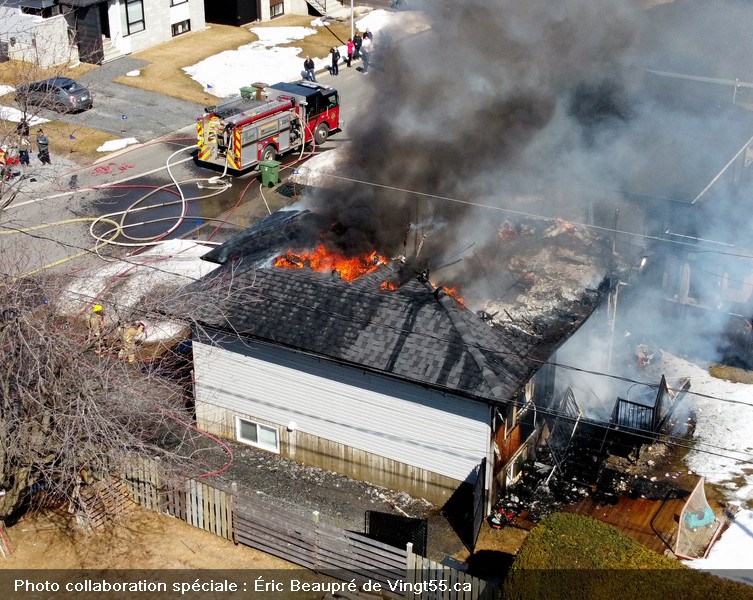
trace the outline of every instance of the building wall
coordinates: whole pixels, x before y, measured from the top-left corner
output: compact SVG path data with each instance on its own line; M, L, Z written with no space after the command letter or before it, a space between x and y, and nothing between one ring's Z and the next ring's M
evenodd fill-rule
M490 408L483 403L444 394L405 382L268 346L242 344L229 338L222 341L223 349L194 341L195 388L197 423L200 429L226 438L235 438L235 416L277 427L281 454L297 460L398 489L411 491L436 502L444 498L462 482L471 478L475 468L488 454L490 443Z
M441 506L464 481L442 475L350 446L322 438L297 430L290 431L286 427L250 414L240 414L234 409L225 408L203 402L196 402L197 428L227 439L236 439L236 416L277 428L280 437L281 455L307 465L339 473L391 489L403 491L413 496L422 498Z
M112 43L124 54L140 51L173 39L172 30L173 24L189 19L191 31L200 31L206 27L203 0L191 0L171 7L169 0L144 0L144 17L145 27L143 31L129 35L125 35L126 29L122 19L121 0L109 0L108 15Z
M45 19L41 17L22 14L20 9L7 6L0 6L0 42L7 45L9 59L32 63L44 68L50 67L74 61L78 58L78 53L76 48L69 43L68 28L65 18L61 15Z

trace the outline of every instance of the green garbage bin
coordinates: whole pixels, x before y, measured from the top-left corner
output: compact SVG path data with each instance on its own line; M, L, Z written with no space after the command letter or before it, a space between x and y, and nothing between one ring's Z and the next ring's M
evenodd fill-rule
M263 186L271 187L279 183L280 179L279 178L280 168L281 162L273 160L259 162L262 182Z
M250 99L254 97L256 93L256 89L254 87L250 87L246 86L247 87L241 87L240 89L240 93L242 98L247 100Z

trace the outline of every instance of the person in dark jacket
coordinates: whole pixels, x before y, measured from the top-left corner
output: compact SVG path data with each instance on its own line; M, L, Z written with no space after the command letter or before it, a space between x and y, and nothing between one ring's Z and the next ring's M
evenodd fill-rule
M41 127L36 134L36 141L38 149L38 157L42 164L46 164L51 165L51 162L49 152L49 140Z
M28 137L30 133L30 127L28 122L25 117L17 124L16 132L19 137Z
M330 51L331 55L331 74L335 76L339 75L339 63L341 56L339 51L336 47L332 47Z
M307 55L304 61L304 71L306 79L312 82L316 82L315 71L315 64L313 60Z
M360 33L356 33L353 38L354 50L353 59L359 59L360 57L362 43L363 39Z

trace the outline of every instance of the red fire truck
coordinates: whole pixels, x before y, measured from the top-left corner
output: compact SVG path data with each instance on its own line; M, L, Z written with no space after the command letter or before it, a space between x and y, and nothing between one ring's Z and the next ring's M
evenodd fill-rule
M288 152L300 150L302 145L311 143L322 145L332 133L339 130L339 95L334 88L314 82L302 81L294 83L279 83L269 86L259 83L241 90L241 95L224 101L214 106L205 108L205 114L197 120L198 161L240 172L253 168L260 162L274 159Z

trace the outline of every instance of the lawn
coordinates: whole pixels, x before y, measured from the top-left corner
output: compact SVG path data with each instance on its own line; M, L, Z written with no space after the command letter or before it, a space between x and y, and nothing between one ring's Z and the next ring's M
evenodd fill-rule
M680 598L687 600L705 600L709 598L724 598L728 600L753 600L753 588L686 567L675 559L656 554L610 526L588 517L555 512L532 529L516 557L504 583L504 600L624 599L661 600Z
M132 55L137 58L150 64L141 70L138 77L121 76L115 82L207 105L215 104L217 99L184 72L183 68L193 65L211 56L257 41L258 37L247 28L212 24L208 29L189 33L144 51ZM345 43L350 34L350 22L334 22L326 27L316 27L317 33L302 40L296 40L287 44L280 44L281 47L300 47L302 60L305 55L324 57L332 46ZM289 15L270 22L258 24L253 27L311 27L312 17Z

